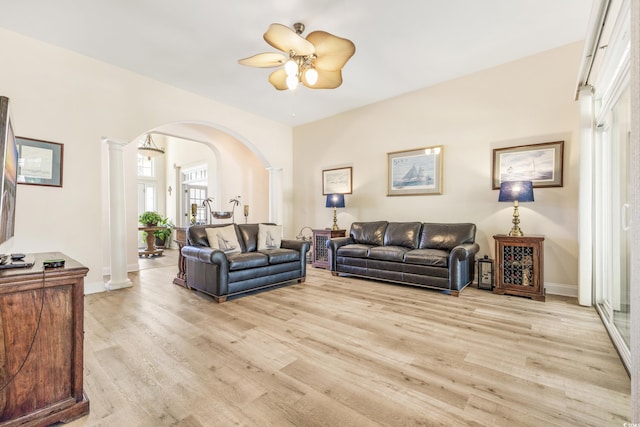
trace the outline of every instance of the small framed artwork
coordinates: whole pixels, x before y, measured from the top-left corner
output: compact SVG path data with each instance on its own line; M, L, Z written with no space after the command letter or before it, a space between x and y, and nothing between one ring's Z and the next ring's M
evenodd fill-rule
M443 180L443 145L403 151L399 151L387 153L388 167L387 196L414 195L435 195L442 194Z
M339 168L324 170L322 171L323 195L332 194L352 194L352 167L342 167L344 168Z
M21 137L16 137L16 142L18 150L18 183L23 184L51 186L62 187L63 167L63 144L32 139Z
M533 187L563 187L563 161L564 141L553 142L493 149L492 189L499 189L502 182L507 181L532 181Z

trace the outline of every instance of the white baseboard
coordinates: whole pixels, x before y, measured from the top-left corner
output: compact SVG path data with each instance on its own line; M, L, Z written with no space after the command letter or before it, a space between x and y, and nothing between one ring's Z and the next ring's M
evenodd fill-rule
M106 291L105 284L102 282L92 282L88 283L86 282L84 287L84 291L85 295L97 293L104 292Z
M556 283L546 282L544 286L545 288L546 294L557 295L562 296L573 297L578 298L578 287L574 285Z
M86 283L85 286L85 294L95 293L100 292L104 292L108 290L102 282L101 284L89 287ZM127 265L127 272L136 272L140 270L139 264L137 263ZM103 276L110 276L110 266L104 266L103 269Z

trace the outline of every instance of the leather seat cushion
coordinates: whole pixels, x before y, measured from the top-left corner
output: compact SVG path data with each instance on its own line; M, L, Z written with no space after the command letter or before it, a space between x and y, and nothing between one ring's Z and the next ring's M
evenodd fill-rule
M406 248L398 246L379 246L373 247L369 250L369 259L385 260L390 261L403 262L405 254L410 250Z
M340 257L365 258L367 258L369 254L369 250L373 247L372 245L358 244L349 244L343 246L338 249L337 254Z
M447 267L448 265L449 252L444 250L434 249L414 249L416 250L406 251L404 258L404 262L408 264L412 264L432 266L443 267Z
M258 252L265 255L268 257L268 261L270 265L283 263L287 262L298 261L300 260L300 252L295 250L282 248L278 248L276 249L267 249L261 250Z
M229 264L229 270L232 271L258 267L265 266L269 265L269 257L263 253L253 252L247 252L245 253L235 253L227 255L227 257Z

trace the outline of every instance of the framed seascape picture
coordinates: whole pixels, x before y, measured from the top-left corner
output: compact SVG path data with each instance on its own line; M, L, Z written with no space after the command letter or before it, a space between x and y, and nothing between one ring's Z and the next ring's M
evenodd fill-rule
M387 192L387 196L414 195L423 195L442 194L443 158L443 145L403 151L399 151L387 153L388 167Z
M563 159L564 141L553 142L493 149L492 189L499 189L502 181L532 181L534 187L563 187Z
M323 195L332 194L352 194L352 167L342 167L344 168L339 168L324 170L322 171Z
M16 137L16 142L18 150L18 183L25 184L62 187L63 165L63 144L32 139L21 137Z

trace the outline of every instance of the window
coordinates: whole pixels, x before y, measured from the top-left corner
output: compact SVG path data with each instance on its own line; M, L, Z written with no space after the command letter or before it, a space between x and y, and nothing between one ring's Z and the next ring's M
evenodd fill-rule
M154 160L144 156L138 154L137 159L138 170L137 175L140 177L155 177L154 164Z

